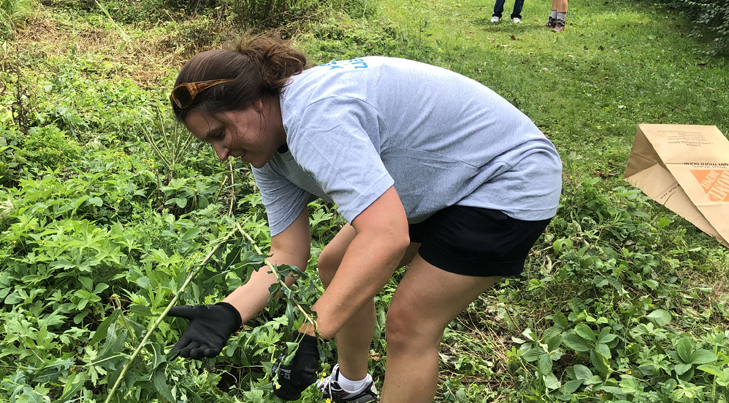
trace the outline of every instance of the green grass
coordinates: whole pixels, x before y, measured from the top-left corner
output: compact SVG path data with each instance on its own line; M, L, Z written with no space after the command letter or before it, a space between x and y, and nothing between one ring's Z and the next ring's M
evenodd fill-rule
M662 7L628 1L571 3L566 32L557 35L542 27L551 5L543 0L526 2L521 25L489 23L492 4L473 1L342 0L323 10L312 20L293 22L281 30L318 63L366 55L406 57L446 67L485 83L526 113L554 142L565 164L563 195L558 215L535 247L523 276L505 280L469 307L447 329L441 351L439 402L528 401L727 402L729 363L729 251L685 220L649 200L621 178L639 123L710 124L729 134L729 67L724 58L708 56L711 46L690 35L690 23ZM158 3L103 2L107 15L91 1L53 1L33 17L34 28L18 26L0 54L0 290L1 306L0 400L103 401L135 346L215 240L235 229L228 213L233 213L263 250L269 242L262 203L246 167L218 163L210 150L195 144L182 160L168 141L178 137L168 116L156 113L168 110L166 95L179 68L190 55L235 37L240 29L220 11L210 10L192 16ZM225 357L203 363L169 359L159 354L179 338L179 323L165 320L132 368L115 400L269 402L267 372L292 317L283 304L252 321L230 341ZM244 280L261 259L245 238L237 235L181 297L190 304L217 301ZM385 312L401 271L377 298L378 324L370 365L379 387L383 379L386 344L383 336ZM315 202L311 207L314 242L310 270L316 267L315 257L342 222L327 205ZM315 280L298 289L295 300L307 307L316 299ZM317 393L307 390L302 402L317 402ZM334 363L333 349L327 349L325 369ZM145 133L158 144L158 153L149 145Z

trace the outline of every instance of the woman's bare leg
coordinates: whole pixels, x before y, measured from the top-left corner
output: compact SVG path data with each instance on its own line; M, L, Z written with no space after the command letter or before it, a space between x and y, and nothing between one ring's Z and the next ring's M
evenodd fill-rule
M357 313L349 320L335 336L340 373L349 380L360 380L366 377L370 349L376 322L374 300L371 300ZM347 223L321 253L318 262L320 279L326 289L329 285L340 264L349 245L356 235L355 229ZM419 245L412 243L399 267L406 265L413 259Z
M386 374L380 403L432 403L435 395L438 381L438 352L444 330L451 321L482 293L498 281L500 277L473 277L446 272L428 263L418 255L414 259L394 295L387 317L387 351Z

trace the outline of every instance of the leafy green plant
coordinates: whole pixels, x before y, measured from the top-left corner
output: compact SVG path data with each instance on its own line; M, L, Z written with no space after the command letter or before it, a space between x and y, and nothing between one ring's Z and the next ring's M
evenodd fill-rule
M694 374L695 366L714 362L717 358L712 352L704 349L695 349L693 342L690 337L682 337L675 343L675 352L669 353L674 360L678 362L673 368L679 379L684 380L692 378Z
M230 7L230 18L247 28L255 27L264 28L276 27L290 23L298 19L306 18L312 15L320 5L318 1L311 0L224 0L222 1Z

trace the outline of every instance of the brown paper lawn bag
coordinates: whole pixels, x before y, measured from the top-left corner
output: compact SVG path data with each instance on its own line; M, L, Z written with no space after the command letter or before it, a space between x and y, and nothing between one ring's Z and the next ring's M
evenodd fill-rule
M729 248L729 142L716 126L640 124L638 128L625 173L625 180L639 188L648 196L685 218L706 233L714 237L725 246Z

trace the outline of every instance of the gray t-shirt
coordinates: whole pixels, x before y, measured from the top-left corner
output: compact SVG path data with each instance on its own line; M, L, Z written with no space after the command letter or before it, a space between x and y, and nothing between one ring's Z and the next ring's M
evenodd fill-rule
M473 80L442 68L403 59L380 57L366 57L347 61L337 61L309 69L291 78L280 99L283 120L289 151L277 154L264 168L252 170L268 215L272 237L281 232L291 224L313 196L336 203L341 214L349 223L393 185L402 201L409 223L418 223L451 204L496 209L514 218L531 221L550 218L556 213L561 187L561 162L553 145L525 115L490 89Z

